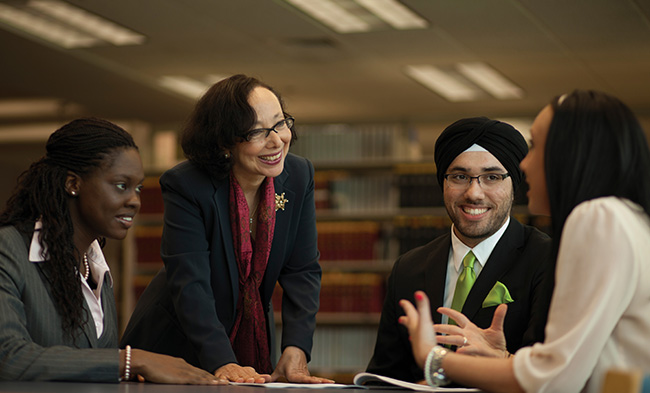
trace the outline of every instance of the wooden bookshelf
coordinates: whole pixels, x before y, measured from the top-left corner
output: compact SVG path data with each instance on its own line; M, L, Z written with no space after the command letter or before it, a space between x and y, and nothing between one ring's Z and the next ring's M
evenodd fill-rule
M433 157L415 154L410 134L403 125L322 125L318 126L300 126L300 140L290 148L292 152L312 160L315 170L315 204L323 273L321 296L321 309L316 318L317 325L310 369L313 374L332 378L346 384L356 372L364 371L372 354L384 296L386 280L396 258L405 251L427 243L451 226L436 178ZM155 256L156 238L161 233L163 208L157 173L149 173L142 196L143 208L128 239L129 246L125 248L125 287L122 292L124 316L129 316L137 297L162 264ZM547 227L551 224L543 218L530 216L520 197L512 215L523 223ZM280 289L274 293L274 311L280 311ZM277 312L275 319L278 341L281 336L281 316ZM351 298L349 302L341 300L346 296Z

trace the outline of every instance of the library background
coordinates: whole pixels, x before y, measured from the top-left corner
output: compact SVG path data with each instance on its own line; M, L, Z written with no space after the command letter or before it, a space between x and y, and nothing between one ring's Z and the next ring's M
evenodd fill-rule
M412 127L397 124L367 125L297 125L298 139L289 151L309 158L315 166L315 198L320 261L323 271L320 303L310 369L314 374L331 376L340 381L348 380L356 373L365 369L373 351L379 319L385 294L385 283L394 261L400 254L429 241L450 229L450 221L445 210L441 191L438 185L432 154L434 138L423 148L418 131ZM142 194L142 209L125 245L124 264L128 277L122 294L126 317L130 308L162 265L160 254L163 204L158 181L160 171L149 171ZM528 216L526 206L525 187L521 187L515 201L514 216L522 222L535 225L546 231L548 222L545 218ZM178 151L173 137L163 133L154 137L154 156L175 158L173 152ZM272 304L276 313L281 309L281 288L277 285ZM281 337L281 318L276 315L277 338ZM158 159L158 167L169 167L173 162L164 164Z
M105 251L115 282L121 329L126 324L139 295L162 264L159 254L163 207L157 178L182 159L177 134L201 94L214 82L238 72L257 77L282 93L287 109L295 118L299 138L290 150L311 160L315 166L318 239L323 271L321 298L310 371L345 382L350 375L365 369L372 353L387 277L396 258L405 251L427 242L450 227L436 178L432 147L443 128L462 117L485 116L511 123L527 137L534 117L554 96L579 88L606 91L625 101L639 117L646 132L650 131L650 38L650 2L638 0L550 1L518 0L379 0L226 0L214 1L144 0L0 0L0 203L3 207L20 173L44 154L45 141L54 130L75 117L94 116L112 120L134 135L147 173L141 213L124 241L108 241ZM515 219L546 229L549 220L529 215L522 189L513 212ZM337 12L333 18L312 12L318 9ZM280 287L274 295L276 313L279 309Z

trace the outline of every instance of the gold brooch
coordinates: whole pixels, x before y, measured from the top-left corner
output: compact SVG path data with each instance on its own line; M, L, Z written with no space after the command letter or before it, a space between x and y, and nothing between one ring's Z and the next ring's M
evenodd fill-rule
M275 197L275 211L279 210L277 209L282 209L284 212L285 206L285 204L289 202L289 200L285 198L285 193L280 194L279 196L276 192Z

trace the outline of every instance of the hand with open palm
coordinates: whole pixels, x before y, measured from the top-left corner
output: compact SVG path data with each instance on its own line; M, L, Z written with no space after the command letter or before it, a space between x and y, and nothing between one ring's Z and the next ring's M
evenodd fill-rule
M447 316L455 321L458 325L440 324L434 324L435 331L442 334L436 337L439 343L458 346L456 352L463 354L481 356L503 358L510 356L506 348L506 340L503 331L503 325L507 310L507 304L500 304L495 311L490 328L482 329L473 324L464 314L452 309L443 307L438 308L437 311Z

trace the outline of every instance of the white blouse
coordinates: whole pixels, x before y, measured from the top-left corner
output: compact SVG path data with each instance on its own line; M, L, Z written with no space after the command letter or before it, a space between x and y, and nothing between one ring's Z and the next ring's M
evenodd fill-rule
M108 274L109 280L109 284L113 287L113 282L108 265L105 259L99 243L96 239L90 246L86 253L89 263L92 276L97 285L94 291L84 279L80 277L83 295L90 310L97 337L101 337L104 329L104 314L101 295L102 288L105 275ZM36 224L29 251L29 261L35 263L42 263L47 261L43 257L43 251L47 252L47 248L43 250L39 241L39 234L42 227L42 223L39 219Z
M599 392L605 374L609 368L640 368L646 372L650 371L650 219L639 206L629 201L613 197L604 197L582 203L573 210L567 219L562 235L556 269L556 281L547 324L545 341L519 350L514 358L514 371L516 379L527 392Z

